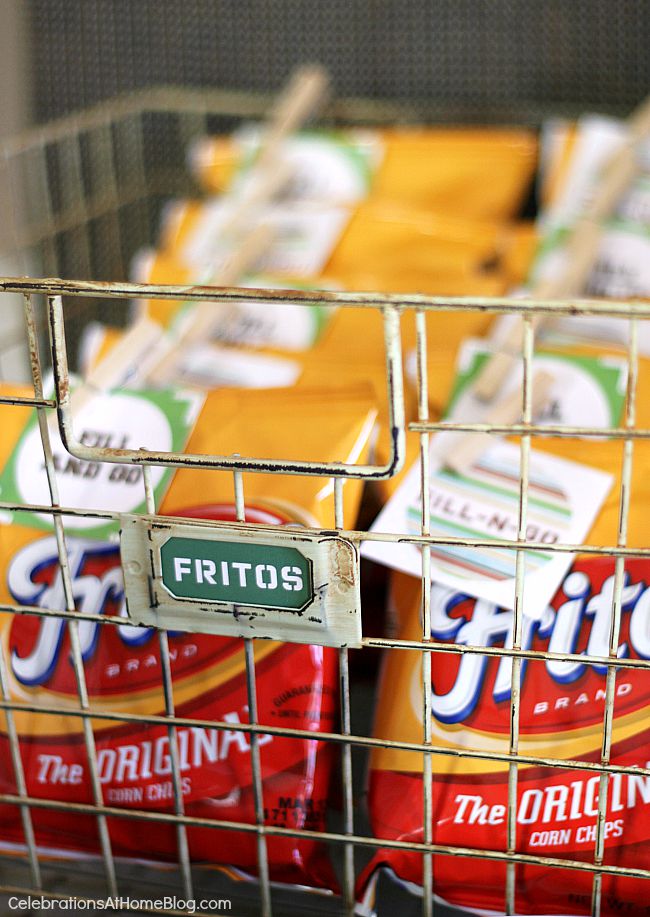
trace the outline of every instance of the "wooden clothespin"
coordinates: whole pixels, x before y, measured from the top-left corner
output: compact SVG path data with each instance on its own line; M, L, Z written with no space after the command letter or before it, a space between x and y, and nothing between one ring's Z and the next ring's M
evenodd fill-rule
M287 171L282 166L279 154L283 141L301 126L326 100L330 79L323 67L305 66L297 69L270 114L257 157L249 175L248 190L234 204L232 213L222 230L225 237L235 236L237 240L232 256L212 280L214 286L228 286L236 284L247 270L251 268L273 241L272 229L265 224L246 229L253 212L270 201L274 195L287 181ZM127 379L143 384L164 384L172 374L174 361L181 349L207 337L218 315L214 304L203 303L191 310L178 332L173 335L166 334L160 325L142 315L125 334L119 345L92 369L81 386L71 394L72 412L78 411L91 397L120 385Z
M627 119L628 140L609 160L603 170L596 193L572 228L566 244L566 256L563 270L554 277L536 284L531 292L534 297L540 299L564 298L580 294L596 259L605 221L613 214L623 194L641 170L637 149L640 142L650 136L650 96ZM515 322L498 350L486 361L473 386L473 393L482 401L489 402L495 397L520 354L523 328L521 320ZM532 320L534 329L538 330L546 320L546 316L536 315Z
M223 309L219 314L217 303L203 302L188 311L174 334L168 333L160 338L152 353L146 358L141 368L140 376L146 383L161 386L170 382L175 370L175 362L183 350L209 338L216 320L224 315ZM242 240L231 256L212 280L214 286L234 286L251 266L255 264L263 253L273 243L273 232L267 224L260 224L248 233Z
M94 397L126 383L164 385L173 373L174 362L182 349L208 336L217 316L214 303L201 303L190 311L175 333L167 332L156 322L144 315L135 322L114 348L90 370L82 384L72 391L70 399L73 415L78 412ZM248 234L223 267L215 281L216 285L228 286L235 285L245 271L253 265L272 241L273 235L267 225L259 225ZM53 429L57 421L52 414Z
M487 432L475 432L453 437L444 457L445 465L460 474L466 474L478 459L495 441L493 436ZM522 419L522 400L521 391L517 389L490 408L481 422L500 426L515 423ZM539 370L533 374L532 383L531 404L533 413L538 413L548 401L551 389L555 381L554 375L544 370Z
M289 83L277 101L271 112L269 122L265 132L262 149L258 152L256 167L263 167L275 157L286 137L298 130L324 103L329 92L330 80L327 71L321 66L312 64L299 67L293 72Z
M325 100L330 81L325 70L317 66L305 66L297 69L273 110L263 136L259 152L249 174L248 192L238 198L231 214L222 227L221 233L225 238L242 232L256 208L268 203L280 187L286 183L288 174L279 157L282 143L304 123ZM218 316L214 304L204 303L190 312L180 333L160 345L158 353L148 360L144 369L144 376L148 382L158 385L165 384L173 373L174 360L181 350L207 338ZM216 286L234 285L272 243L274 234L269 226L261 224L241 237L238 246L229 260L211 281Z
M260 147L252 167L248 173L246 186L236 206L222 228L223 236L238 232L252 210L267 203L286 185L290 175L280 156L283 143L323 106L329 91L329 76L321 66L307 65L295 69L288 85L271 111L267 125L263 132Z

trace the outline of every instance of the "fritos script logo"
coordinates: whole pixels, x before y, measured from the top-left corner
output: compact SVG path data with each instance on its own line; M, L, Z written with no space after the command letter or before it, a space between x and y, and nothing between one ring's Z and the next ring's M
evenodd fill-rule
M608 657L614 588L614 562L608 558L576 561L550 605L536 618L527 615L524 602L522 648L601 657ZM578 723L583 726L602 719L607 665L590 665L577 661L550 660L535 662L522 661L522 720L530 731ZM435 667L432 704L434 716L443 723L472 723L476 713L482 729L508 732L511 689L511 661L469 653L459 658L445 657L445 664ZM484 600L478 600L435 584L432 591L432 637L442 641L471 646L513 646L514 613ZM650 659L650 587L646 586L647 561L626 561L618 657ZM625 669L618 671L616 695L616 714L637 709L649 701L643 670Z
M160 659L153 629L126 625L103 626L95 621L80 621L78 629L82 655L89 685L96 694L122 693L126 680L131 688L145 687L158 681L160 676ZM75 695L77 690L71 658L68 625L64 619L16 616L12 622L9 637L11 671L18 682L29 687L44 685L56 692ZM119 549L116 545L83 539L67 538L67 545L73 594L76 610L87 614L126 617ZM46 537L30 544L15 555L8 569L8 586L12 596L18 603L53 609L65 609L66 602L55 537ZM179 635L171 634L176 645L171 654L176 670L199 661L199 647Z
M74 676L71 665L62 665L69 653L66 621L58 618L26 619L14 618L10 635L11 667L14 675L21 684L33 686L52 681L51 686L63 691L74 691ZM124 594L118 546L82 539L68 538L67 543L71 579L76 610L89 614L124 615ZM47 537L33 542L24 548L13 558L8 571L9 592L18 603L52 609L66 609L66 600L55 537ZM79 635L84 662L90 662L97 654L100 624L88 621L79 623ZM143 628L135 629L127 626L117 626L117 635L124 645L136 646L150 639L151 632Z

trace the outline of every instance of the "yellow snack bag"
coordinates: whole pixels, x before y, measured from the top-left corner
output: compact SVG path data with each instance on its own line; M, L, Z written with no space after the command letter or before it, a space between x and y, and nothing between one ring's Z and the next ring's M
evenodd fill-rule
M532 448L603 470L613 475L614 480L585 543L597 546L616 543L620 512L620 500L624 445L621 440L594 437L582 439L538 436L533 439ZM642 439L634 442L627 545L631 547L643 547L650 543L650 516L647 511L650 504L650 493L647 470L650 459L650 442ZM647 429L650 425L650 359L640 358L637 388L635 429ZM604 361L622 359L621 348L589 345L573 345L569 348L557 346L545 348L548 353L569 354L574 357L601 357ZM588 423L586 410L582 423ZM620 418L620 425L624 426L624 417Z
M316 304L303 306L287 302L268 302L251 303L241 301L224 304L213 303L215 322L212 336L215 341L229 345L295 353L308 349L319 339L334 309ZM140 283L192 285L196 283L210 283L210 277L185 264L169 253L149 250L140 254L134 266L135 277ZM140 314L146 315L165 328L170 328L184 310L196 308L195 303L172 300L153 299L140 302ZM239 282L242 287L269 289L312 289L312 283L308 287L301 278L250 275ZM327 281L322 281L323 290L330 287Z
M383 449L388 447L390 440L387 418L385 354L386 350L383 318L377 310L362 308L342 308L337 311L320 340L305 361L300 381L312 385L328 373L335 378L367 378L372 380L378 398L380 434L377 445L379 460L385 461ZM431 417L437 420L448 399L454 379L458 348L466 337L480 337L486 334L492 318L487 313L472 311L435 311L426 314L428 388ZM405 372L405 395L407 420L415 419L415 375L414 366L416 341L415 312L410 309L402 314L400 323L402 352ZM378 483L380 487L391 492L398 478Z
M447 215L444 211L429 212L424 209L371 200L357 207L324 269L324 274L338 280L345 289L414 292L447 295L495 294L503 289L506 281L499 267L500 255L512 245L510 227L493 221L474 220Z
M324 386L321 381L320 387L267 390L262 397L244 390L228 389L208 394L199 422L188 442L187 451L201 453L215 451L227 455L237 452L244 456L321 462L328 461L361 462L367 454L376 417L375 396L372 387L363 383L351 385L340 384L338 379ZM334 526L332 478L256 473L243 476L246 501L270 500L304 519L310 518L312 525ZM189 469L178 469L161 511L189 503L196 499L197 473ZM232 500L233 475L225 472L202 472L201 477L201 502L220 502ZM353 524L362 486L360 480L348 479L343 486L345 519Z
M381 129L375 132L343 131L333 135L323 131L300 134L289 139L282 154L298 175L290 195L349 202L360 200L367 191L373 199L483 219L501 219L515 214L534 172L538 144L533 133L522 129L401 127ZM190 153L191 166L200 183L211 193L221 192L254 161L256 145L235 135L229 137L210 137L199 140Z
M573 426L602 427L604 431L624 425L623 406L627 373L625 349L613 343L608 345L576 342L570 344L540 340L536 345L533 361L533 374L540 370L548 372L553 379L548 402L536 422ZM531 449L604 471L613 476L612 485L604 498L588 538L592 545L614 544L617 536L623 451L622 440L596 436L575 437L534 435L531 442ZM468 380L472 378L472 360L480 360L477 354L486 353L478 339L459 347L457 359L442 388L436 388L440 382L439 365L429 358L427 367L430 411L434 420L443 417L461 422L479 422L483 416L464 412L477 410L472 401L464 409L459 394L467 390ZM650 460L650 444L644 439L635 441L628 545L642 546L650 535L650 525L644 508L646 499L645 468ZM644 429L650 421L650 407L645 393L650 391L650 359L641 357L639 361L636 403L636 427ZM503 384L498 397L503 398L521 388L522 363L520 359ZM516 444L518 437L505 437ZM454 398L450 409L452 390Z
M515 215L534 173L537 153L536 138L532 132L519 129L459 129L401 128L386 132L385 154L373 188L373 195L479 219L501 219Z
M327 211L321 212L316 208L302 213L293 233L281 230L265 256L262 269L271 274L310 278L322 275L344 289L460 294L482 293L489 295L501 292L508 280L499 264L501 259L516 246L511 227L494 221L476 220L389 202L369 200L360 204L336 224L337 238L330 233L327 246L323 245L318 223L325 217L330 230L334 228ZM212 244L208 244L211 203L194 200L176 203L161 231L161 252L156 256L190 269L187 274L195 282L208 282L223 243L217 231ZM140 276L156 277L170 272L168 268L148 265L146 260L141 262ZM282 213L278 222L291 223L294 215L290 208L275 208L275 213ZM318 237L321 250L317 257L305 257L304 251L313 245L313 237Z
M305 361L300 382L316 385L327 373L336 378L372 378L378 400L379 412L378 460L384 461L390 444L386 398L384 326L381 315L376 310L361 308L340 308L335 314ZM465 338L486 336L494 316L481 311L462 310L428 312L426 316L428 389L431 419L439 419L449 397L455 376L458 350ZM504 295L524 278L536 244L536 233L531 224L517 224L503 233L504 244L501 264L493 271L475 272L474 276L445 274L443 269L422 291L434 295ZM405 370L407 419L415 419L415 380L414 363L416 340L414 311L410 309L401 315L400 329ZM390 278L382 285L374 273L367 284L359 283L358 289L377 289L393 292L408 292L408 281L402 271L402 265L395 263ZM399 475L377 484L382 493L389 496L402 479ZM417 453L417 444L411 448L408 437L409 450L407 468ZM355 289L351 277L346 276L346 288ZM481 258L486 253L477 246L474 257ZM422 261L426 259L426 249L422 242Z

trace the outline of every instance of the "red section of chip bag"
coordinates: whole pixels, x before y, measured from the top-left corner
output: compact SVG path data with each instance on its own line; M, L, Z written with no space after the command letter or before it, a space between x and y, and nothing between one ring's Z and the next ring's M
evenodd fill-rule
M203 635L168 634L177 717L233 723L231 730L179 726L177 730L184 809L190 817L256 825L249 734L237 730L237 724L249 722L243 640ZM255 648L258 713L261 724L312 730L332 730L338 715L337 653L330 648L261 642ZM159 642L154 630L83 622L78 628L92 710L164 715ZM93 724L104 804L113 807L165 812L174 812L170 750L167 726L94 719ZM323 830L334 748L326 742L260 735L265 823L292 828ZM57 708L78 706L67 624L55 618L6 615L2 627L9 660L12 695L20 694L30 702ZM93 803L88 763L80 718L22 712L15 714L29 796L69 802ZM75 538L67 538L77 608L89 613L123 614L123 587L117 546ZM38 537L15 554L8 565L8 586L15 602L55 608L64 607L54 538ZM306 838L267 837L271 880L336 890L336 881L324 848ZM174 824L109 817L108 823L114 855L168 862L177 861L177 838ZM195 862L234 866L254 876L257 870L257 833L190 826L187 830L191 859ZM95 817L35 809L31 811L38 845L57 851L100 852ZM24 844L20 810L11 804L0 806L1 840L8 844ZM16 793L16 789L5 725L0 720L0 793ZM235 519L231 506L198 507L178 514L190 517ZM282 523L291 521L263 508L247 507L247 522Z
M519 751L522 755L589 762L600 762L607 667L557 660L553 662L527 661L522 665ZM519 766L517 795L517 853L591 863L594 857L600 776L594 770ZM490 750L507 755L511 700L506 658L436 653L433 658L433 745L456 750ZM433 755L433 844L503 852L507 849L508 762L444 755ZM614 561L606 558L577 559L545 614L537 622L524 621L524 649L607 656L614 581ZM372 754L369 800L373 831L377 837L423 843L422 755L392 750ZM605 824L605 866L650 869L650 776L615 774L609 780ZM511 641L513 614L436 586L432 593L432 638L437 641L500 647ZM434 855L434 894L453 905L484 911L505 913L506 864L497 860ZM593 876L587 871L520 864L516 866L516 914L590 914ZM618 668L615 691L612 764L650 768L650 727L647 718L650 690L648 671L640 668ZM376 734L383 739L422 742L420 653L401 653L387 664L380 696ZM645 560L626 560L618 656L650 659L650 564ZM411 886L422 887L422 856L411 851L380 850L360 879L359 896L370 905L376 871L383 867ZM647 879L602 875L602 915L646 913ZM394 581L394 597L403 637L417 639L419 596L413 580L398 575Z

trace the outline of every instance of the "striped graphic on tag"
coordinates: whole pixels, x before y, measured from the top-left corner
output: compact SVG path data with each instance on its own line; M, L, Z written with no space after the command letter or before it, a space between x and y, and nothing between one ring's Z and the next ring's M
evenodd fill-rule
M432 475L430 483L430 523L432 535L484 539L516 539L519 525L519 494L520 484L518 455L510 462L501 449L491 449L474 464L469 475L462 475L442 468ZM540 543L539 549L525 550L525 573L533 573L553 558L551 554L543 546L562 541L571 521L571 511L568 498L555 481L536 468L534 461L530 466L526 539ZM516 553L513 549L497 548L491 549L449 545L433 545L430 553L446 571L464 579L484 578L495 582L515 577ZM418 504L411 504L407 511L409 532L420 533L420 510Z

